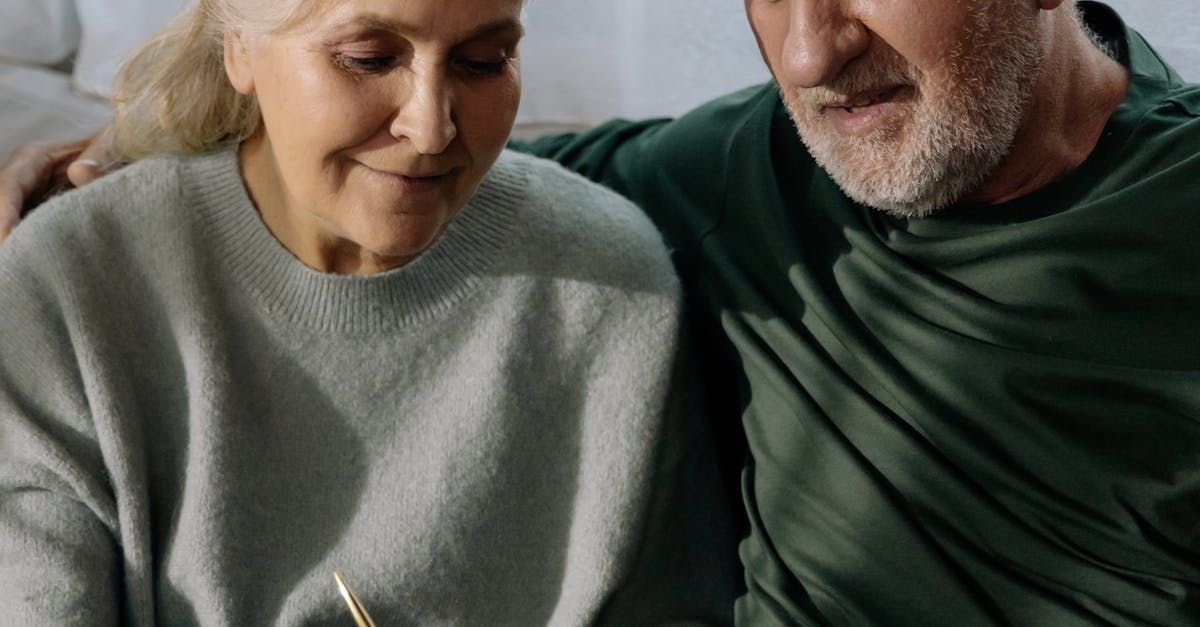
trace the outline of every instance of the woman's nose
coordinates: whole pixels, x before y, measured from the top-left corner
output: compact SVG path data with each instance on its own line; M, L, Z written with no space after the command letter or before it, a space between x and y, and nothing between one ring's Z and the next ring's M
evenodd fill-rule
M864 52L870 45L870 34L864 24L854 16L847 0L791 0L789 22L779 65L780 78L791 86L808 88L826 85L838 76L847 63Z
M416 75L405 100L399 109L392 123L390 131L394 138L409 140L419 154L434 155L445 151L457 135L457 128L454 120L451 90L447 80L441 76Z

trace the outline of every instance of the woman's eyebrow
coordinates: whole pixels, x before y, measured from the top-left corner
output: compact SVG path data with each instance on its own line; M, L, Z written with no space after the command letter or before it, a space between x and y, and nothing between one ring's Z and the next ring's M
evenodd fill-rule
M344 31L352 27L366 31L385 31L407 37L420 36L425 29L412 24L374 14L361 14L330 28L334 31ZM460 42L466 42L491 36L512 34L520 38L524 33L524 28L520 21L514 18L502 18L475 27L464 33L455 37Z
M524 35L524 28L520 21L510 18L503 18L477 27L468 32L462 39L462 41L469 41L497 35L514 35L519 38Z

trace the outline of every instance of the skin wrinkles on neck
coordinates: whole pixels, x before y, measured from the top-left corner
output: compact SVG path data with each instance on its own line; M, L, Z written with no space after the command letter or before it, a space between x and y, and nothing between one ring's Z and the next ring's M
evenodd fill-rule
M1097 47L1067 12L1075 8L1065 5L1051 16L1056 22L1047 36L1049 43L1028 110L1027 120L1018 131L1011 149L992 175L976 191L962 198L961 205L995 205L1011 201L1043 188L1077 168L1088 158L1098 143L1110 117L1124 99L1128 86L1128 70Z
M269 233L301 263L319 272L349 275L366 275L382 273L401 267L412 261L415 257L388 258L380 256L343 238L322 235L327 231L296 223L300 216L287 210L284 198L286 192L280 182L280 175L271 158L268 138L261 132L243 142L239 151L239 161L247 193Z

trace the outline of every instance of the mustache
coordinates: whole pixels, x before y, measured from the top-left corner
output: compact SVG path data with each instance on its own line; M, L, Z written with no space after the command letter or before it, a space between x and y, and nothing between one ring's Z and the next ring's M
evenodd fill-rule
M819 112L825 108L843 103L859 94L884 87L916 84L920 73L897 53L890 51L890 53L880 53L854 60L843 69L834 80L825 85L807 88L793 88L790 93L785 92L785 98L791 103L802 106L815 112Z

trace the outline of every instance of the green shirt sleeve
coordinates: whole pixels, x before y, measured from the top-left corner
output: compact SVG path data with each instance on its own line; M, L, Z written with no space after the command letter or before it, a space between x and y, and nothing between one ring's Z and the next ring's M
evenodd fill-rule
M556 161L571 170L617 191L637 204L646 212L663 234L668 246L676 250L690 251L719 223L726 198L726 179L731 171L732 144L739 131L752 122L756 103L768 101L776 91L770 85L753 87L708 103L677 119L658 119L643 121L613 120L585 133L548 136L531 142L512 142L512 148Z
M646 211L667 239L669 245L674 248L686 246L696 236L687 234L686 224L680 224L679 213L669 200L654 187L664 166L665 155L660 140L664 130L670 131L674 121L659 119L646 121L613 120L585 133L552 135L527 143L515 143L514 148L556 161L568 169L614 190L633 201Z

